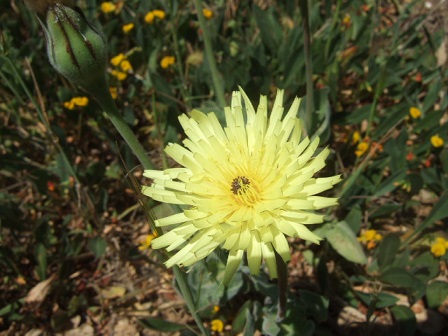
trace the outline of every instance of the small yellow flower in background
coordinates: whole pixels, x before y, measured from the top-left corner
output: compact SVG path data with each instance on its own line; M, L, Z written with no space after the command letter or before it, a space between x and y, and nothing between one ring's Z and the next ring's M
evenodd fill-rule
M417 118L421 117L422 113L421 112L418 108L414 107L411 107L409 111L409 113L413 119L417 119Z
M75 97L70 100L71 101L65 102L64 103L64 107L70 110L72 110L76 107L83 107L88 105L89 101L90 100L86 97Z
M216 319L211 321L211 329L212 331L221 332L224 330L224 325L223 321L219 320L220 319Z
M363 155L368 149L369 147L369 143L364 141L362 142L360 142L357 146L357 148L355 152L355 155L359 157Z
M436 257L440 257L444 255L445 255L446 251L446 247L444 243L440 242L437 242L431 245L431 253Z
M120 63L120 67L122 71L127 72L132 71L133 68L132 67L131 63L127 60L126 59L124 60Z
M361 137L360 133L359 131L355 131L352 136L352 143L355 144L359 142Z
M352 21L351 23L351 18L349 14L345 14L344 18L342 20L342 24L346 29L350 28Z
M118 94L117 87L111 87L110 86L109 91L111 95L114 100L118 97Z
M127 77L128 76L127 73L121 71L113 70L112 69L111 74L115 77L120 81L124 81Z
M382 235L380 234L375 230L372 229L370 230L363 231L358 239L360 242L366 245L367 249L373 249L378 244L376 243L383 239Z
M220 311L220 307L217 305L216 304L213 308L213 313L216 313Z
M149 12L145 15L144 20L145 22L149 24L152 24L154 21L155 16L154 16L153 12Z
M149 12L146 14L144 19L146 23L151 24L154 22L155 18L157 18L161 20L163 20L166 16L165 12L162 10L154 10L150 12Z
M100 7L102 12L107 14L108 13L112 12L116 10L116 5L114 3L110 2L103 2Z
M154 15L154 16L160 19L161 20L163 20L164 19L166 15L164 11L162 10L154 10L152 11Z
M72 100L76 106L80 106L82 107L88 105L89 101L90 100L86 97L74 97Z
M153 249L165 248L169 251L179 250L164 263L168 268L175 265L190 266L206 257L219 247L229 251L223 284L227 286L246 255L251 274L258 274L263 260L272 279L277 277L276 253L286 262L291 259L290 248L287 237L297 237L317 244L322 239L309 229L309 225L324 222L324 215L314 211L339 204L336 199L317 195L329 189L342 180L339 175L321 178L312 177L323 168L330 151L327 147L315 154L319 144L319 138L302 137L302 122L297 116L301 101L297 97L284 115L283 99L284 91L278 89L272 110L269 114L267 96L261 96L259 106L255 108L242 88L233 93L230 107L224 107L226 127L222 127L214 113L206 114L194 109L189 115L183 114L178 118L187 136L182 145L169 143L164 151L182 167L163 170L144 170L144 176L152 180L152 186L142 186L142 194L161 202L184 205L182 212L156 220L155 225L161 227L171 226L170 230L152 241Z
M150 248L152 240L156 237L154 234L148 234L143 242L138 248L141 251L145 250Z
M122 27L122 31L126 34L130 32L134 27L135 26L134 23L127 23L129 24L124 24Z
M167 68L175 63L175 57L173 56L164 56L160 62L161 67L164 69L166 69Z
M206 19L210 19L212 18L214 14L213 11L209 10L211 9L204 8L202 11L204 16Z
M430 139L432 145L437 148L442 147L444 144L444 140L437 134L438 135L433 135Z
M119 54L111 59L110 62L112 65L117 66L126 58L124 54L122 53Z
M75 108L74 102L71 99L70 101L64 102L63 106L67 109L72 110Z

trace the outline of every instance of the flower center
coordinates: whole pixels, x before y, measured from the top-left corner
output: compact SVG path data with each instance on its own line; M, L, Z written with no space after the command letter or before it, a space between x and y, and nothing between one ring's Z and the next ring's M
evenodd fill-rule
M235 199L238 204L246 206L253 206L259 199L259 195L257 191L253 186L248 178L244 176L239 176L236 178L234 178L231 184L231 190L234 195L236 195Z

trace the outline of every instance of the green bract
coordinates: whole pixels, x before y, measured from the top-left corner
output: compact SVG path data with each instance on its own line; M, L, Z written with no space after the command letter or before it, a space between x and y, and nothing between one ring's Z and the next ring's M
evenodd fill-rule
M96 90L100 86L105 85L105 70L107 59L106 41L100 32L90 25L83 14L79 9L66 6L59 3L55 3L47 8L45 23L41 22L45 32L47 43L47 53L51 64L58 72L75 84L79 85L88 91Z

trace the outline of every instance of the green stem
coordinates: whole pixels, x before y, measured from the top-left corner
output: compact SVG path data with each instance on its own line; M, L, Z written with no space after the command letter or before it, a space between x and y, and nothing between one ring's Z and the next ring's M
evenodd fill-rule
M200 27L202 31L204 41L205 49L205 53L207 61L211 74L215 92L219 105L223 107L226 105L226 102L224 94L224 89L222 83L222 78L218 71L214 55L210 36L208 27L206 26L206 22L203 13L201 4L199 0L194 0L194 5L196 9Z
M132 131L129 126L124 120L121 116L115 104L105 83L100 85L97 90L88 92L94 97L104 110L115 127L141 163L145 169L153 169L153 165L150 159L145 150Z
M139 160L145 169L152 169L153 167L152 163L141 144L137 139L127 124L120 115L116 106L105 83L101 83L95 90L91 90L91 93L105 111L113 124L122 136ZM202 322L199 315L197 313L190 289L187 284L185 276L178 266L173 266L174 275L179 286L179 288L188 308L198 327L202 335L209 335ZM158 234L162 233L158 230L157 230Z
M306 112L304 120L305 128L308 134L311 134L312 116L314 108L313 87L313 70L311 50L311 41L310 22L308 0L300 0L299 4L302 15L302 21L304 32L304 45L305 55L306 77Z
M186 281L185 275L177 265L173 266L173 271L180 290L183 297L189 310L197 325L200 330L201 335L209 336L210 334L208 330L204 326L199 315L198 315L190 289L187 284L187 279Z
M281 256L277 252L273 252L275 253L277 269L278 281L278 305L277 322L280 323L285 317L286 312L287 290L287 268L286 264Z

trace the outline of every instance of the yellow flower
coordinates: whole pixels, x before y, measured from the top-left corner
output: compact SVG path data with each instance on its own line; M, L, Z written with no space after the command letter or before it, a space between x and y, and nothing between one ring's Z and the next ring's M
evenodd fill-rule
M211 321L211 329L212 331L221 332L224 330L224 325L223 321L219 320L220 319L216 319Z
M155 237L156 236L152 234L148 234L145 239L145 241L137 248L141 251L148 249L149 249L152 241Z
M286 263L291 257L286 236L297 237L318 244L321 238L309 230L307 224L323 223L324 215L314 213L315 210L337 205L337 198L329 198L315 195L331 188L342 179L338 175L324 178L313 178L314 174L323 168L330 151L327 147L314 156L319 143L318 136L311 141L307 137L301 138L302 122L297 117L300 101L297 97L283 119L283 90L278 90L272 111L268 116L268 102L266 96L261 96L259 106L255 109L244 91L240 90L233 93L231 107L224 108L227 127L223 129L214 113L205 114L197 110L191 111L191 116L182 115L178 118L188 138L183 141L184 146L169 143L164 151L183 167L164 170L144 170L144 176L153 180L153 184L142 188L143 194L162 202L185 205L183 212L156 220L155 224L162 227L174 225L172 229L152 242L153 249L165 248L170 251L180 248L166 263L167 268L174 265L189 266L206 257L220 246L229 251L223 282L227 285L238 268L245 252L251 274L258 274L263 259L272 278L278 277L275 250Z
M103 2L100 7L102 12L104 13L108 13L112 12L116 10L116 5L114 3L110 2Z
M122 53L119 54L111 59L110 62L112 65L117 66L126 58L124 54Z
M146 23L151 24L153 23L155 17L153 12L149 12L145 15L144 19Z
M367 249L372 249L376 247L378 241L379 242L383 238L381 234L377 233L377 231L372 229L371 230L367 230L362 233L358 238L359 239L357 240L366 245Z
M352 136L352 143L354 144L359 142L360 138L361 138L360 133L359 131L355 131Z
M117 88L115 87L111 87L110 86L109 91L113 99L115 100L118 96Z
M64 107L70 110L72 110L76 107L83 107L89 104L89 100L87 97L83 97L83 96L81 97L75 97L73 98L69 101L64 103Z
M220 308L218 305L215 305L213 308L213 313L215 313L219 312Z
M351 25L351 18L349 14L345 14L344 18L342 20L342 24L345 28L349 28Z
M164 19L166 15L164 11L162 10L153 10L152 12L154 16L160 19L161 20L163 20Z
M66 109L73 110L75 108L75 104L74 104L73 100L69 100L71 101L64 102L64 104L63 104Z
M214 14L213 11L209 10L211 9L204 8L202 11L204 16L206 19L210 19L212 18Z
M161 67L165 69L169 67L170 66L175 63L175 57L173 56L164 56L160 62Z
M125 72L132 71L132 67L131 63L127 60L126 59L124 60L120 63L120 66L121 70Z
M413 119L416 119L422 116L420 115L422 114L420 110L419 109L415 107L411 107L409 111L409 113Z
M432 145L437 148L442 147L444 145L444 141L438 134L433 136L432 136L430 140Z
M368 149L369 148L369 144L367 142L363 141L364 142L360 142L357 146L357 150L355 151L355 155L359 157L363 155Z
M80 106L82 107L87 105L89 101L90 100L86 97L74 97L72 100L76 106Z
M120 81L124 81L127 77L127 73L121 71L113 70L112 69L111 74L115 77Z
M126 34L130 32L134 27L134 23L127 23L129 24L124 24L122 27L122 31Z
M439 257L443 256L446 252L446 247L444 243L437 242L431 245L431 252L435 257Z

